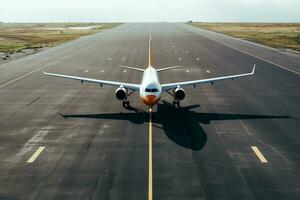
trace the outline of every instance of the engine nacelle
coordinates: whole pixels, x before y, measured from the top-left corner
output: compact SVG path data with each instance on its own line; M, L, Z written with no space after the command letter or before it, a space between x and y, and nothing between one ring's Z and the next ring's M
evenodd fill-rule
M175 99L180 101L183 100L184 100L184 99L186 95L185 96L185 92L181 87L177 87L174 92L174 97Z
M121 86L122 87L120 87L116 90L115 95L118 100L120 100L120 101L125 99L127 95L127 92L125 88Z

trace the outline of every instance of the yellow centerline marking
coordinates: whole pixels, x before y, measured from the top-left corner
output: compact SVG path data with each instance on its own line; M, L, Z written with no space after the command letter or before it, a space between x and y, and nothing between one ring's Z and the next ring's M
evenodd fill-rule
M151 46L152 35L151 31L152 33L151 27L151 23L150 25L149 36L148 51L148 66L151 66Z
M31 163L35 161L37 158L42 152L45 148L46 147L39 147L36 151L30 158L27 162L27 163Z
M267 159L266 159L258 148L259 147L253 146L251 146L252 149L256 155L262 163L268 163Z
M148 171L149 169L148 174L148 200L152 200L153 198L153 192L152 188L153 184L152 179L152 110L150 107L149 112L149 156L148 154L149 159L148 162L149 166Z

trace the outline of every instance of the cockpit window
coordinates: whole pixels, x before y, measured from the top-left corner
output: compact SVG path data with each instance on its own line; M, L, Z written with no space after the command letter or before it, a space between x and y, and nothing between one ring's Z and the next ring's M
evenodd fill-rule
M148 92L155 93L153 92L158 92L158 89L156 88L146 88L145 91Z

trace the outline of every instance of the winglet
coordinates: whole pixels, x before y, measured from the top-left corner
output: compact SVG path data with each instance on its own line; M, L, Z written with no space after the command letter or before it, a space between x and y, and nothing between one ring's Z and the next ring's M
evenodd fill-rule
M251 74L254 74L255 73L256 63L253 67Z

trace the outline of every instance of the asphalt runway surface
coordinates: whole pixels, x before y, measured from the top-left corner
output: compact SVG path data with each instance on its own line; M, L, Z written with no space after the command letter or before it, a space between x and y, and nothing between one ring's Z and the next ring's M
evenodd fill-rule
M43 71L102 79L140 83L142 73L121 69L120 64L145 68L148 63L148 45L150 24L144 23L127 24L70 42L45 51L0 65L0 200L39 199L73 199L149 199L149 194L153 195L153 199L169 200L213 199L300 199L300 56L244 41L179 23L152 23L152 62L154 67L164 67L176 65L183 65L180 69L160 73L161 83L181 81L250 72L253 65L257 64L256 75L237 80L218 82L213 85L205 85L187 88L187 97L182 103L182 109L174 109L171 105L172 99L168 94L164 94L161 102L154 108L152 118L152 178L153 188L149 189L149 117L148 108L142 104L137 93L130 96L131 108L127 109L114 97L115 88L90 84L81 84L75 81L43 76Z

